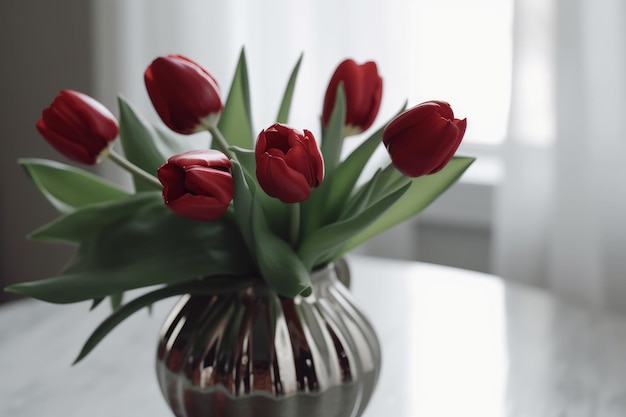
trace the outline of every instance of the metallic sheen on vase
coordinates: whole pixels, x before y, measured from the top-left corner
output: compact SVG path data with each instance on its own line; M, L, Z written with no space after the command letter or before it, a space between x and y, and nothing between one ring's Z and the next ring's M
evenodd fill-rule
M278 416L321 417L357 417L362 414L374 390L380 369L380 345L371 324L355 306L351 294L338 278L338 271L347 271L332 264L312 274L313 294L307 297L282 298L262 283L234 292L214 295L186 295L178 302L163 326L159 340L156 365L158 380L165 399L177 417L213 416L218 417Z

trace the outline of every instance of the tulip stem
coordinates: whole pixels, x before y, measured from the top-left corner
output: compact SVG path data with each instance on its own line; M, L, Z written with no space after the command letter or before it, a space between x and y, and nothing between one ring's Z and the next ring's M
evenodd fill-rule
M216 125L209 124L205 126L211 134L213 139L217 142L222 151L227 155L229 159L234 159L235 157L229 149L230 145L219 129Z
M162 186L158 179L144 170L135 165L112 149L110 147L108 152L109 158L119 166L133 175L160 190L162 189Z
M294 203L290 205L291 212L290 219L290 237L293 248L297 248L299 242L300 234L300 220L301 214L300 203Z

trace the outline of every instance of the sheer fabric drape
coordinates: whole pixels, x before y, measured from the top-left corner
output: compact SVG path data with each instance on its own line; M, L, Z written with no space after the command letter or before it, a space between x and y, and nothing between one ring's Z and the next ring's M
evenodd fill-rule
M502 147L506 176L496 195L492 256L494 272L505 278L541 286L582 304L626 310L626 165L621 161L626 152L626 134L623 121L626 108L625 5L622 0L515 0L512 98L507 139ZM144 90L142 74L149 62L158 55L180 53L198 61L216 76L226 94L241 46L245 46L248 59L255 130L272 123L289 73L302 51L304 58L294 100L290 124L319 133L318 119L326 83L337 63L345 57L378 62L386 84L378 124L389 118L409 96L420 97L411 78L424 64L412 51L419 42L411 37L419 2L396 0L381 2L341 1L291 2L287 0L217 2L194 0L169 1L161 0L93 0L96 94L109 108L116 108L116 96L119 91L147 117L157 120ZM412 235L398 244L406 252ZM465 57L466 48L446 52Z
M626 131L623 121L626 110L626 25L626 5L619 0L516 0L515 13L513 90L509 134L504 148L505 180L497 195L494 228L494 271L505 278L546 287L563 297L585 306L626 311L626 166L622 160L626 150Z
M255 128L260 130L273 122L290 72L301 53L303 59L293 104L290 123L297 127L319 132L319 119L325 88L336 65L348 56L359 62L374 60L378 63L380 72L385 75L385 92L379 122L395 113L407 97L407 30L404 0L387 1L384 8L354 0L338 2L330 0L296 2L281 0L258 2L239 0L224 2L192 0L171 1L161 0L94 0L96 78L99 97L114 109L118 90L151 118L155 116L145 92L142 76L147 65L157 56L167 54L183 54L199 62L216 77L225 95L228 90L241 48L245 47L249 71L252 106Z

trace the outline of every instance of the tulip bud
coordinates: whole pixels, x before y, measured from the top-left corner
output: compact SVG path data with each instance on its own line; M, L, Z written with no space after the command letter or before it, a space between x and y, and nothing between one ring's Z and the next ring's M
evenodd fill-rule
M108 150L108 144L117 138L119 129L117 121L108 109L94 99L80 92L69 90L62 90L56 97L51 105L43 111L41 119L37 122L36 126L41 135L59 152L74 162L90 165L96 164L100 159L102 153Z
M230 170L231 164L229 159L221 152L214 150L198 150L187 152L170 157L167 162L158 169L157 176L163 187L163 198L166 205L174 212L180 216L199 221L212 221L222 216L227 209L234 195L234 185Z
M360 133L368 129L373 123L377 115L380 106L382 95L382 79L379 75L376 64L370 61L360 65L356 64L352 59L346 59L338 66L330 80L324 99L322 118L323 126L326 128L334 108L338 86L341 82L345 91L346 106L345 131L347 135Z
M183 134L191 134L205 129L205 126L216 124L223 109L223 105L220 97L218 84L214 77L202 67L188 58L178 55L170 55L155 59L145 71L144 80L150 98L156 111L164 123L173 131Z
M387 149L396 168L404 174L410 177L416 177L435 173L443 169L452 157L459 146L466 130L466 119L461 120L455 119L452 109L448 103L440 101L429 101L418 105L400 114L389 123L383 133L383 142Z
M258 136L255 150L256 166L256 174L259 184L268 195L279 199L285 203L295 203L308 199L311 189L320 185L324 175L324 167L323 160L316 142L311 132L305 129L303 133L285 125L277 123L262 131Z

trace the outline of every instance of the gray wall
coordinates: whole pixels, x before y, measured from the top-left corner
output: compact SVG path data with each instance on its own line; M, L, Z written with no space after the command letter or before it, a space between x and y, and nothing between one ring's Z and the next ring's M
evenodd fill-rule
M2 53L2 63L0 67L0 140L0 287L19 281L42 278L54 273L67 261L70 251L67 247L29 241L24 237L34 229L54 218L55 212L38 192L17 164L16 159L24 157L39 157L63 160L39 135L34 126L41 114L41 110L49 105L60 89L65 88L80 90L90 93L91 78L90 45L90 2L85 0L4 0L0 8L0 49ZM10 294L0 292L0 302L12 298Z

